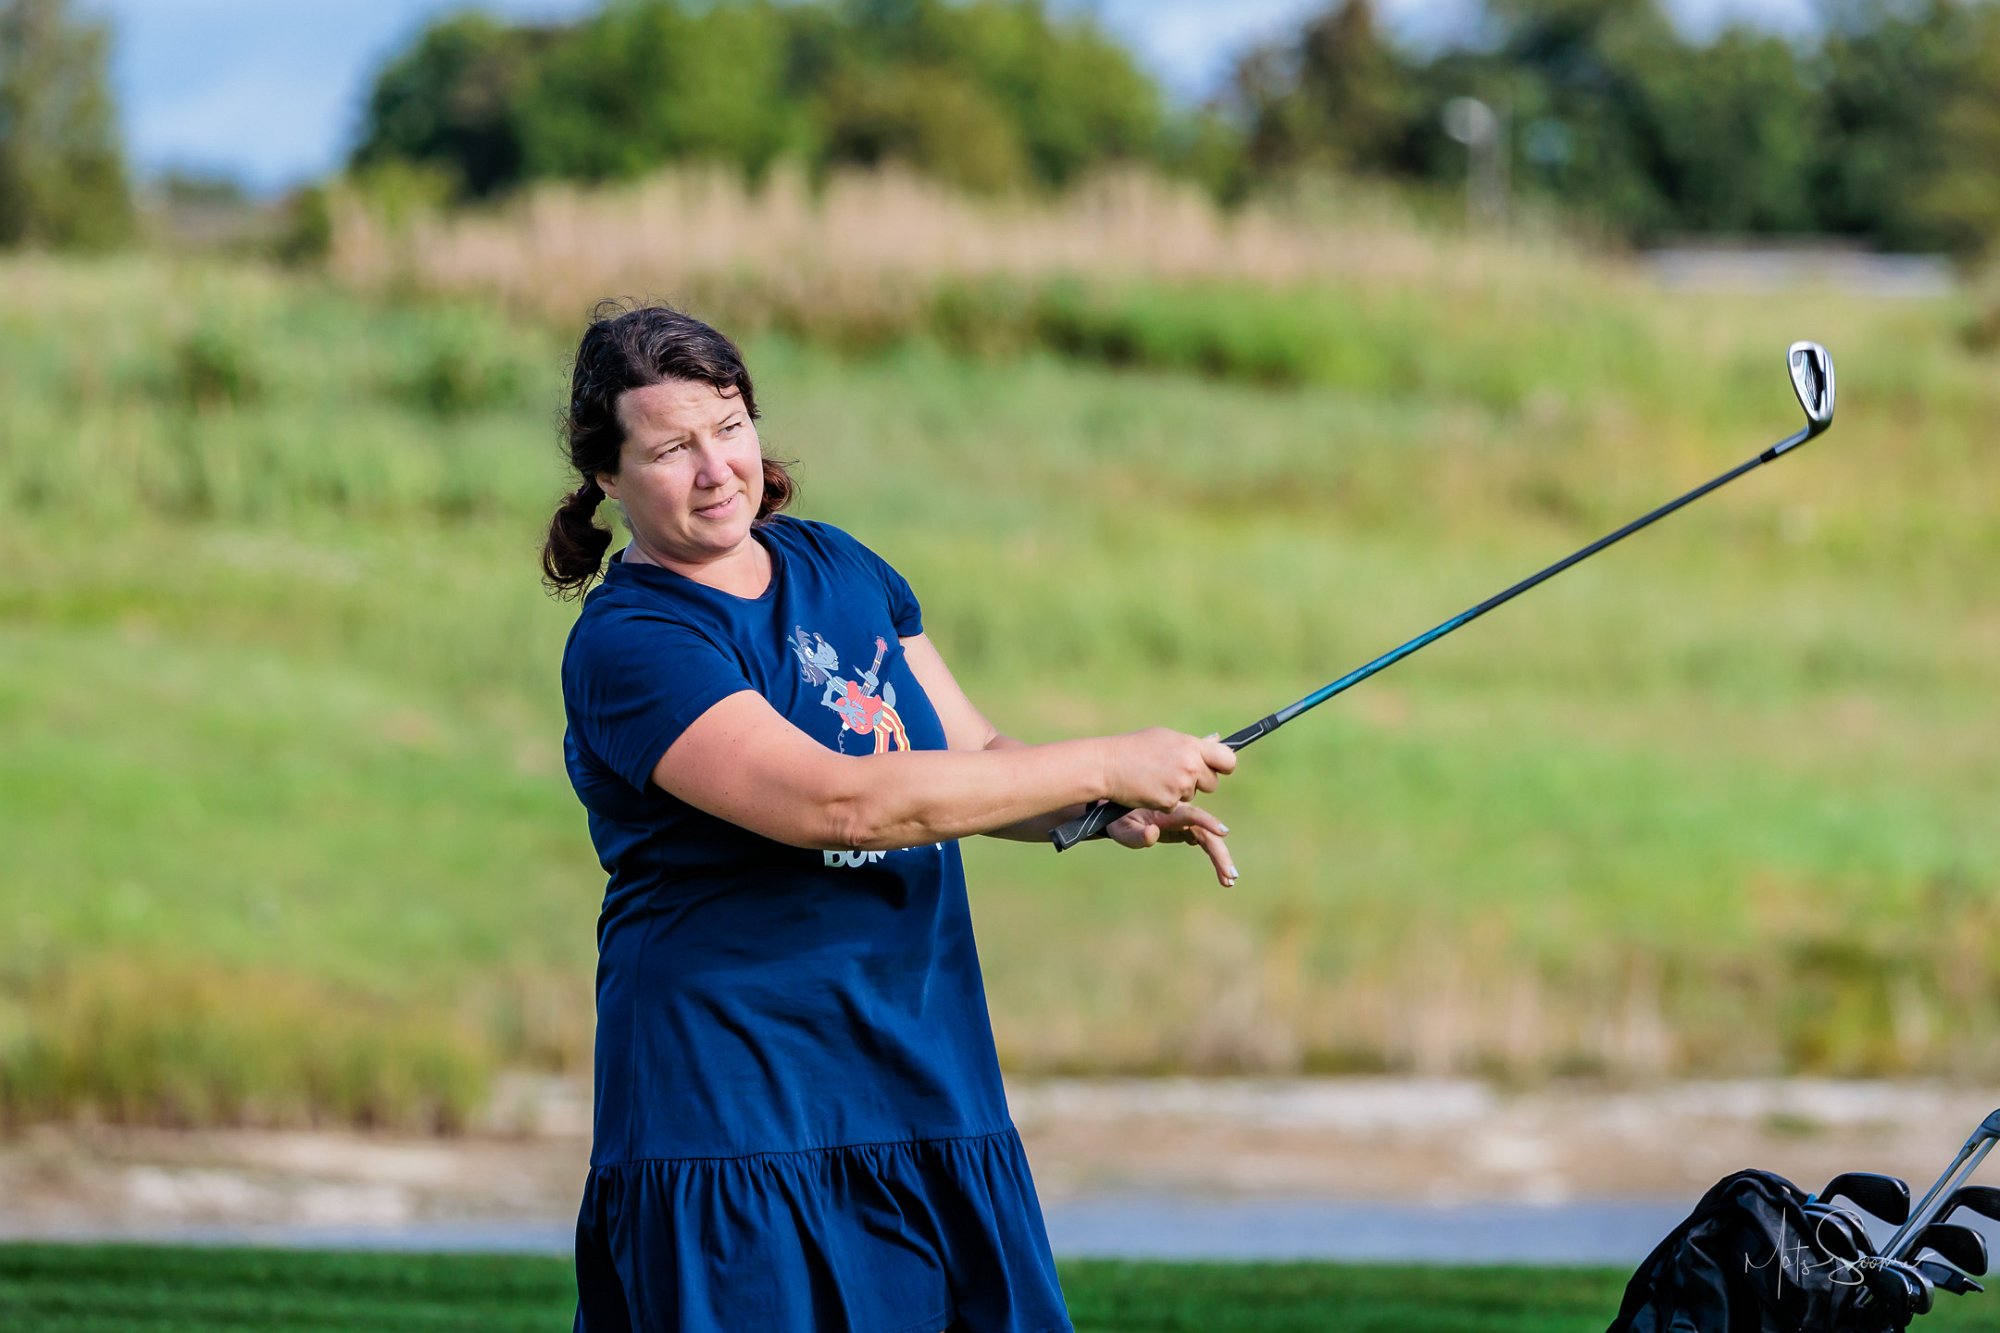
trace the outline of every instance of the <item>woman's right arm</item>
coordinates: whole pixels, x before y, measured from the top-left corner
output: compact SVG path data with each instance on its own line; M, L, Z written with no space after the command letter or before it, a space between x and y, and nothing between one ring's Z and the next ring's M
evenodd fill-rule
M1219 776L1233 772L1236 756L1227 746L1164 729L1010 749L967 751L905 751L850 757L831 750L790 723L754 691L739 691L712 705L684 730L657 762L652 778L661 788L698 809L779 842L804 848L890 850L969 836L1013 825L1056 808L1107 798L1136 809L1170 810L1198 792L1215 791Z

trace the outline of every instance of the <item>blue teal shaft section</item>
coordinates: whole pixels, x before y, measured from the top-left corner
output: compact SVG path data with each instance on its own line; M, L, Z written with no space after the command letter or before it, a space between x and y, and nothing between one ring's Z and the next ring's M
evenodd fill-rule
M1260 732L1258 737L1370 677L1570 567L1755 468L1803 439L1805 432L1799 434L1622 527L1334 681L1274 714L1272 727Z
M1792 449L1818 433L1810 424L1756 456L1629 523L1281 709L1224 738L1223 743L1238 751L1270 734L1279 727L1576 564ZM1058 852L1102 834L1106 826L1130 810L1111 802L1100 802L1051 832L1051 840Z

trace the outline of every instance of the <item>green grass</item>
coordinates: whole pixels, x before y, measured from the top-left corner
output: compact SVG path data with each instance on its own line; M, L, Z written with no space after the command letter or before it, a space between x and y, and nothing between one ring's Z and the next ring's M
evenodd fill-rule
M750 345L771 450L800 460L804 513L848 526L910 574L944 655L991 717L1027 740L1158 723L1230 731L1765 445L1796 420L1779 361L1787 340L1811 332L1840 358L1841 417L1832 434L1433 648L1256 749L1218 799L1244 880L1221 893L1188 853L971 845L974 906L1002 1058L1017 1071L1451 1069L1508 1075L1806 1072L2000 1075L2000 622L1990 589L2000 533L1990 519L2000 364L1966 350L1953 303L1877 304L1819 294L1746 300L1608 291L1595 305L1566 288L1545 316L1522 304L1455 312L1424 375L1364 369L1339 386L1268 387L1022 356L972 360L917 343L854 356L774 337ZM598 869L562 768L557 659L575 608L540 591L536 552L564 476L553 430L565 349L559 336L476 310L372 304L301 277L134 259L6 262L0 365L0 1116L457 1126L475 1118L496 1068L587 1069ZM1513 320L1531 360L1504 361Z
M575 1298L573 1266L565 1259L95 1246L0 1245L0 1325L56 1333L233 1329L320 1333L342 1330L517 1330L567 1328ZM1615 1311L1625 1276L1608 1270L1370 1267L1304 1263L1215 1265L1079 1261L1060 1265L1064 1291L1079 1333L1320 1333L1331 1326L1363 1332L1420 1329L1430 1333L1558 1333L1601 1329Z
M568 1327L575 1300L574 1267L561 1258L16 1244L0 1246L0 1326L50 1333L172 1333L225 1329L323 1333L474 1329L487 1333ZM1557 1268L1368 1266L1316 1263L1202 1264L1072 1260L1059 1266L1065 1297L1078 1333L1320 1333L1333 1328L1361 1333L1596 1333L1615 1314L1629 1273L1605 1269ZM1922 1322L1926 1330L1984 1327L1990 1316L1975 1298L1945 1301Z

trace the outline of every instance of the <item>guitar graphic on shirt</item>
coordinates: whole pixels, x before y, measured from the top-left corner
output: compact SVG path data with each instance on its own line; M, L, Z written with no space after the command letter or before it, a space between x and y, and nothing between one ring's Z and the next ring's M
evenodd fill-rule
M802 676L808 683L823 686L822 705L834 711L842 719L836 742L844 753L846 732L872 737L874 754L911 749L906 730L896 707L893 684L879 680L888 645L885 639L877 636L874 661L858 680L839 675L841 668L837 651L820 635L796 626L790 646L800 662Z

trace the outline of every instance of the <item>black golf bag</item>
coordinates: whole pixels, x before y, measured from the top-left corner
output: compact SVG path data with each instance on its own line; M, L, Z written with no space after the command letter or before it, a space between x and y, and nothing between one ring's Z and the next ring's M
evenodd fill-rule
M1691 1214L1655 1248L1630 1280L1619 1313L1606 1333L1889 1333L1903 1329L1928 1301L1875 1256L1865 1234L1829 1235L1827 1220L1807 1215L1808 1193L1767 1171L1743 1171L1721 1180L1706 1193Z

